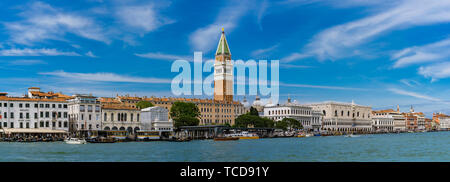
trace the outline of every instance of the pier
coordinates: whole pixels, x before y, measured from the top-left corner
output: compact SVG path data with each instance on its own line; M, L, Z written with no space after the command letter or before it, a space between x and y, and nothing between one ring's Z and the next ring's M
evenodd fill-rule
M208 125L204 126L185 126L177 128L174 132L175 132L175 136L176 138L180 138L201 139L212 139L215 137L221 136L224 134L233 133L235 132L246 131L258 134L261 138L264 138L273 137L274 135L275 128L236 128L220 125Z

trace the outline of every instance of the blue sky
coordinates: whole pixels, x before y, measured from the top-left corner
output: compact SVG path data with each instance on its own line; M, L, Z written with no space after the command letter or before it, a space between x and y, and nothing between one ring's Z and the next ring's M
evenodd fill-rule
M0 1L0 71L2 85L0 91L15 95L22 95L29 86L38 86L47 91L63 92L67 94L82 93L92 93L98 96L113 96L117 94L171 96L170 80L179 73L170 72L172 60L192 57L194 51L203 51L203 58L212 58L220 35L220 29L224 26L233 59L255 59L280 60L280 100L285 100L288 94L300 103L307 103L333 100L368 105L376 109L395 108L398 103L403 111L407 111L412 104L416 111L425 112L429 118L432 112L442 112L450 114L449 80L450 74L450 23L450 2L437 0L384 1L356 0L328 1L317 0L243 1L109 1L94 0L75 1L64 0L60 1Z

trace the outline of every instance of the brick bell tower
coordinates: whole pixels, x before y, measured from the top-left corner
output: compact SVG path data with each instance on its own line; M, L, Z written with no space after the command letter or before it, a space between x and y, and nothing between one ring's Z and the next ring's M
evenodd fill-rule
M215 56L214 71L214 100L220 101L231 102L233 101L233 66L231 62L231 53L227 42L225 36L224 30L222 27L222 33L218 45Z

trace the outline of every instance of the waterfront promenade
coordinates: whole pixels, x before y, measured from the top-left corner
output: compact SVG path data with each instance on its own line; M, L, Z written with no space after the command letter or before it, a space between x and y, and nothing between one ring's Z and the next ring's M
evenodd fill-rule
M69 145L62 142L34 143L0 142L0 152L3 156L0 161L163 161L267 161L284 161L288 162L301 161L450 161L450 132L429 132L425 133L403 133L397 134L363 135L357 138L337 136L299 138L270 138L255 140L245 140L216 142L212 140L196 140L189 142L131 142L106 144Z

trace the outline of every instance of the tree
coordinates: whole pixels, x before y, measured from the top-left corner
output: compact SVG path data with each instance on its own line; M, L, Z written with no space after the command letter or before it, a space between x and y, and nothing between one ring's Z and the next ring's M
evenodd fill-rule
M199 119L197 118L201 115L200 114L198 107L193 103L184 102L176 101L178 102L174 102L170 110L170 115L173 119L175 122L174 126L176 127L185 126L197 126L199 123Z
M137 108L142 109L150 107L153 107L154 106L151 102L147 101L139 101L136 105Z
M281 121L284 122L286 122L288 128L291 129L303 129L303 127L301 123L297 120L293 118L285 118Z
M175 121L174 126L178 128L178 127L183 126L198 126L200 121L198 118L186 116L183 116L179 117L173 120Z
M280 129L287 130L289 124L288 123L288 122L283 119L284 120L278 121L275 123L275 127Z
M255 116L259 116L259 113L256 108L252 107L250 107L250 109L249 114Z
M234 127L245 127L245 128L250 126L257 127L273 127L273 121L267 118L264 118L247 113L239 116L236 118Z

